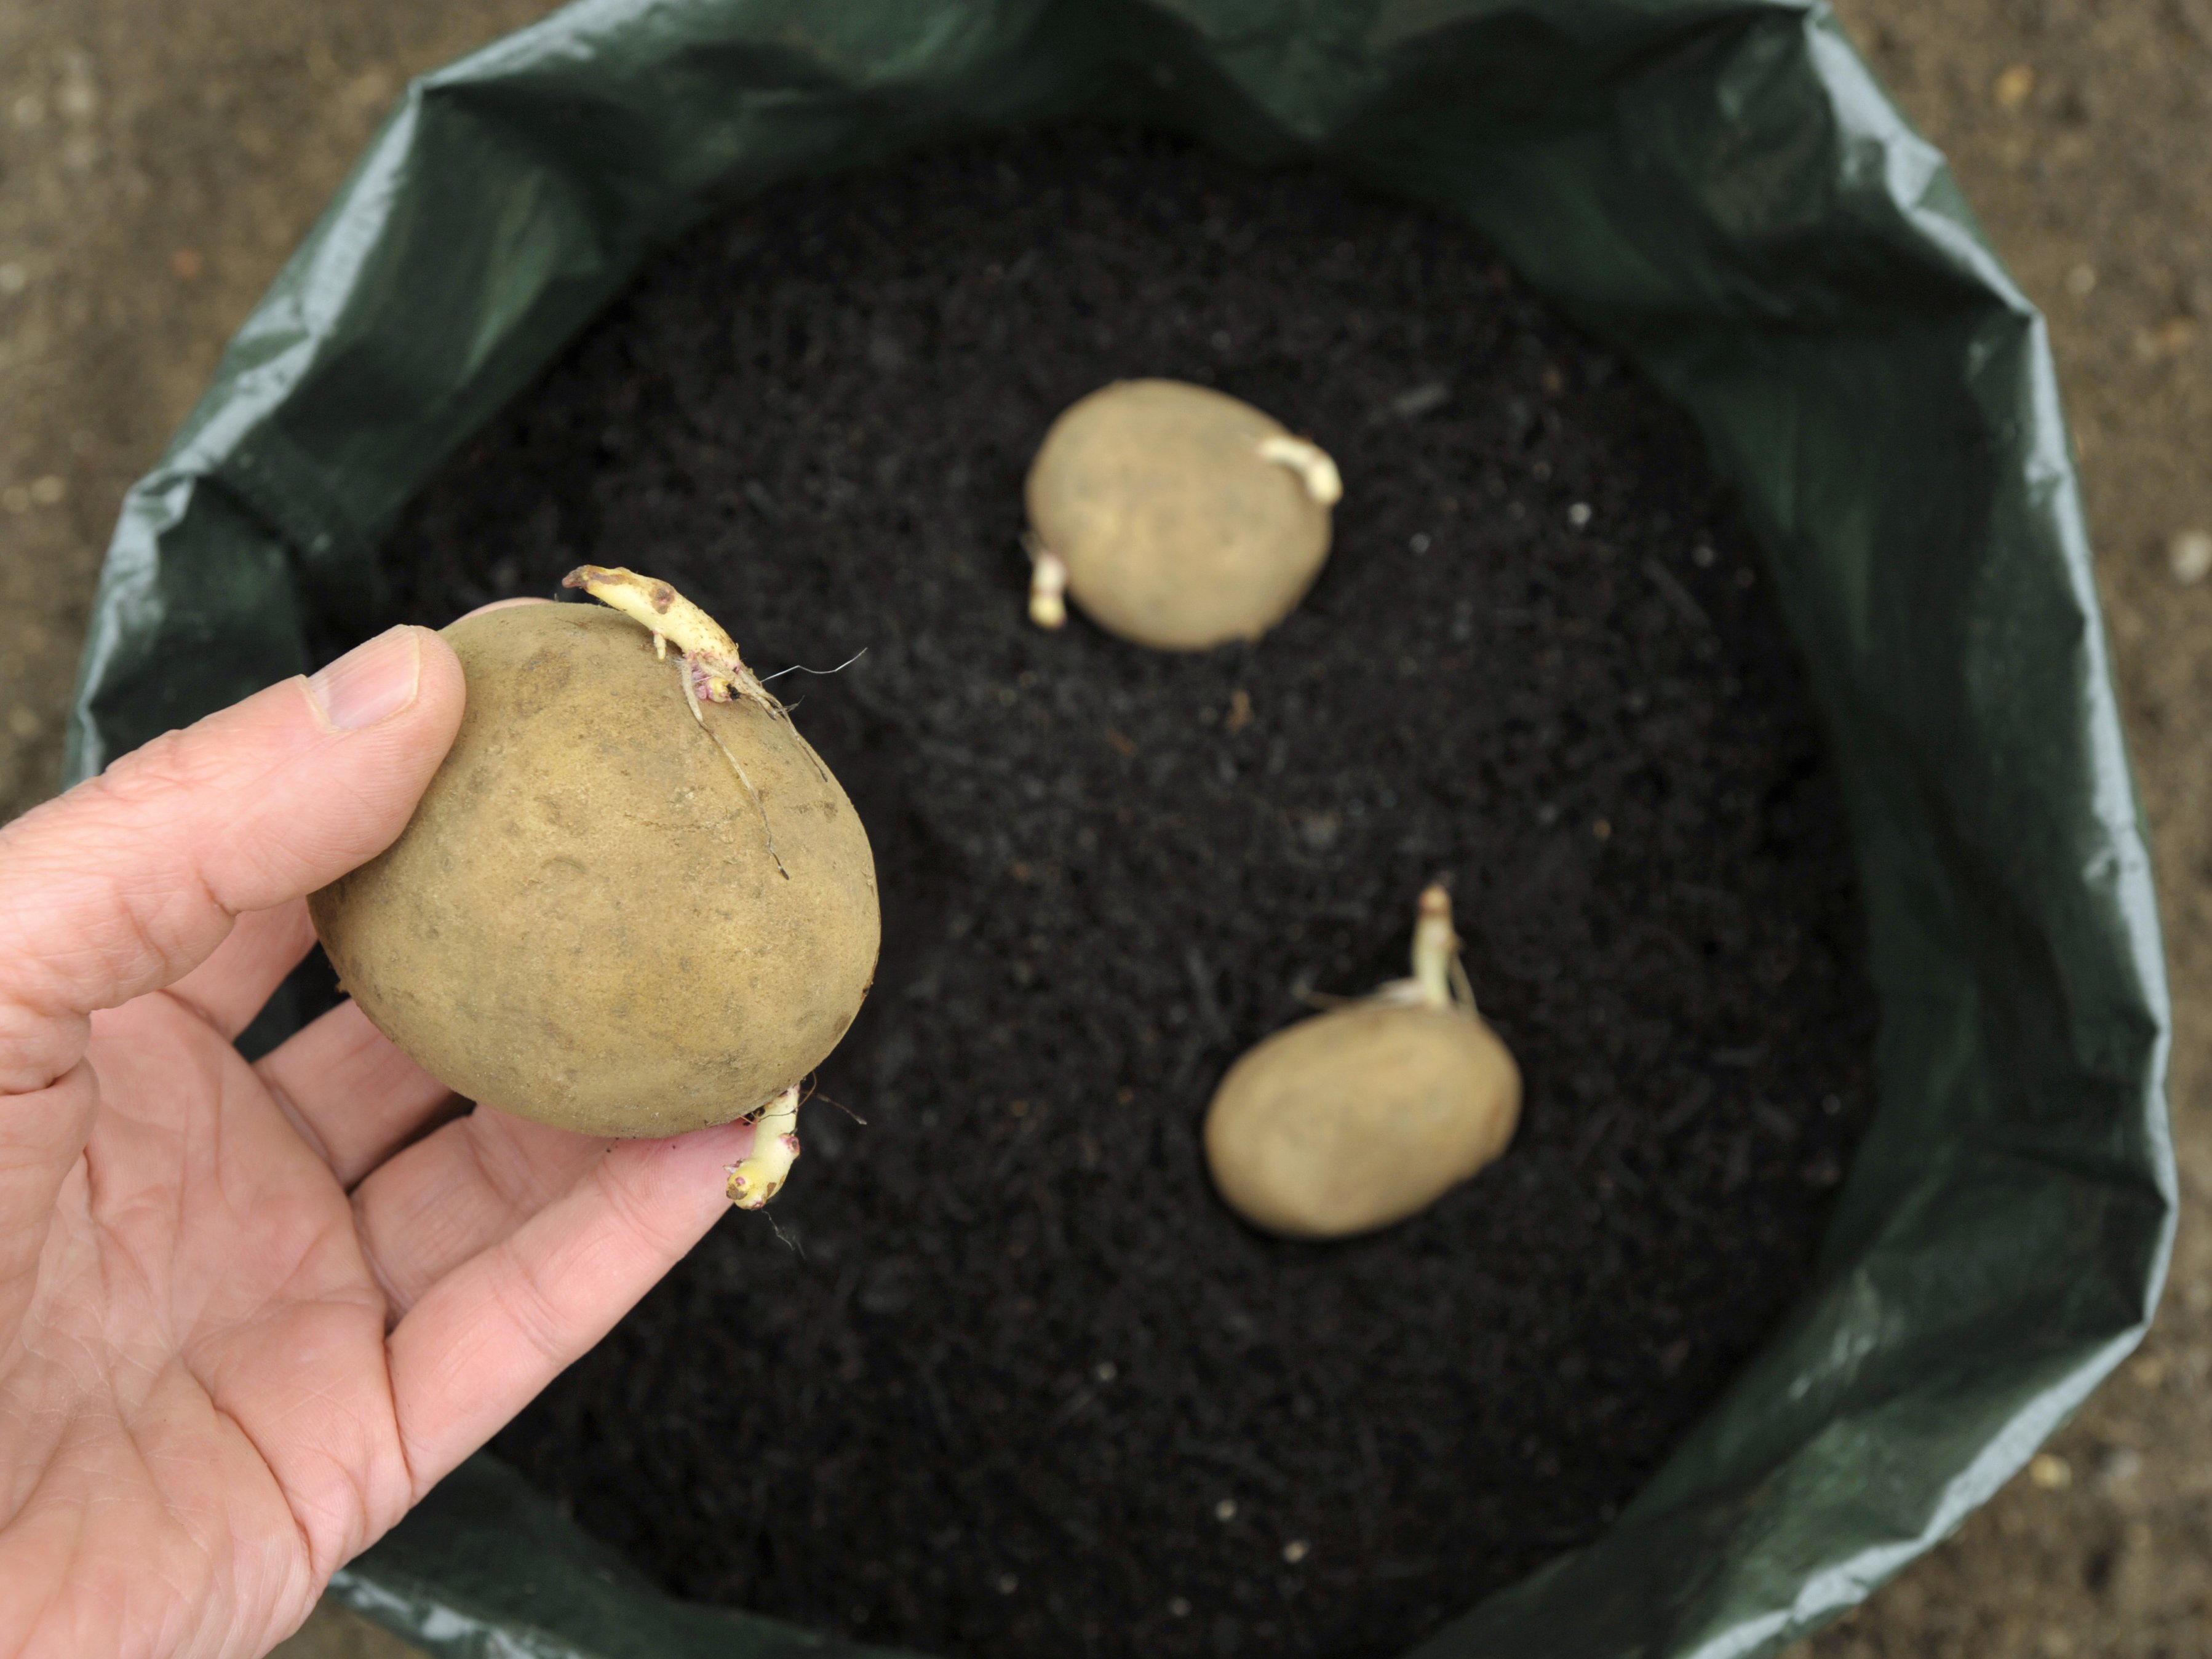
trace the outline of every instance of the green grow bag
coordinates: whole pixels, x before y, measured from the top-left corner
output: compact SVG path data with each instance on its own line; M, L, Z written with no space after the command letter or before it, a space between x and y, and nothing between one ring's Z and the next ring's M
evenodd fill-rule
M1911 131L1820 3L1774 0L586 0L413 86L332 207L232 343L214 386L160 464L131 494L107 562L73 714L73 775L301 666L308 630L357 620L375 591L374 546L412 490L682 227L773 182L968 133L1081 113L1180 128L1256 164L1310 158L1468 217L1545 295L1686 404L1746 503L1829 729L1849 799L1881 1005L1878 1115L1838 1203L1815 1287L1607 1535L1447 1625L1421 1655L1554 1659L1770 1653L1851 1604L1947 1533L2010 1474L2139 1339L2160 1285L2176 1205L2162 1098L2169 1017L2148 860L2121 742L2079 501L2043 325L1984 241L1938 154ZM565 1659L856 1651L787 1626L661 1598L495 1464L478 1459L335 1581L339 1596L441 1654Z

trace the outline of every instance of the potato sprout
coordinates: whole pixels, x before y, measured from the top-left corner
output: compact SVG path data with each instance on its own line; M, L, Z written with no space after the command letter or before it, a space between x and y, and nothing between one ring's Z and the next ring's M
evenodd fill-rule
M797 1086L842 1038L866 994L878 954L879 921L874 866L866 832L844 792L716 623L667 586L625 570L585 566L568 580L611 605L533 605L483 612L445 630L467 674L467 706L459 735L398 842L310 901L319 930L346 988L375 1024L434 1075L466 1097L535 1121L599 1135L657 1136L761 1113L754 1155L731 1174L732 1200L755 1208L782 1184L796 1152Z
M1050 629L1065 622L1065 593L1104 629L1158 649L1195 650L1260 636L1283 619L1311 586L1330 548L1331 508L1342 495L1341 478L1328 454L1255 408L1216 391L1167 380L1117 381L1078 401L1054 422L1034 462L1025 485L1032 563L1031 619Z
M1255 1225L1287 1237L1326 1239L1370 1231L1415 1214L1492 1162L1510 1141L1520 1112L1521 1076L1510 1053L1479 1015L1459 956L1448 894L1434 884L1422 894L1413 945L1413 976L1274 1034L1239 1058L1218 1088L1205 1123L1204 1142L1213 1179L1225 1202Z

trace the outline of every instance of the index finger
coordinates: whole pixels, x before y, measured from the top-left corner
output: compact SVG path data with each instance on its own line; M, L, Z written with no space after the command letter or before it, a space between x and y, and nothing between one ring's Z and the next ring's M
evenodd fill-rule
M363 862L397 838L458 728L465 692L459 664L444 641L425 629L405 627L372 639L313 678L285 681L124 757L106 772L0 830L0 1095L40 1091L68 1071L83 1054L89 1014L175 981L208 957L229 933L236 916L306 895Z

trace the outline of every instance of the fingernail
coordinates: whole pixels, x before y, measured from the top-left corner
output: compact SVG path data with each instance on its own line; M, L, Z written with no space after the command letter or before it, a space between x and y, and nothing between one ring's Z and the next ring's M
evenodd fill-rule
M311 677L307 687L331 726L342 730L358 730L378 724L410 705L418 692L422 650L416 629L401 625L363 643Z

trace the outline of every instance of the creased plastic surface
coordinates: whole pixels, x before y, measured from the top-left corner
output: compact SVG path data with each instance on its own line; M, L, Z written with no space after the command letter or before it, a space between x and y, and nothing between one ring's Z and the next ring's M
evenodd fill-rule
M1468 216L1556 303L1636 359L1692 410L1753 516L1834 740L1851 810L1882 1010L1879 1116L1844 1191L1815 1290L1607 1536L1446 1626L1424 1659L1709 1659L1770 1652L1850 1604L1946 1532L2014 1470L2138 1338L2164 1273L2175 1206L2161 1093L2169 1017L2148 864L2115 712L2078 496L2042 325L1985 246L1939 155L1907 127L1820 6L1758 0L587 0L412 87L324 220L238 336L203 404L126 506L104 578L73 721L76 773L300 665L304 628L357 620L375 588L376 539L410 493L678 228L769 182L982 128L1085 112L1173 125L1255 161L1310 156ZM338 1578L339 1594L442 1654L569 1658L846 1651L768 1621L677 1606L639 1589L496 1466L477 1462Z

